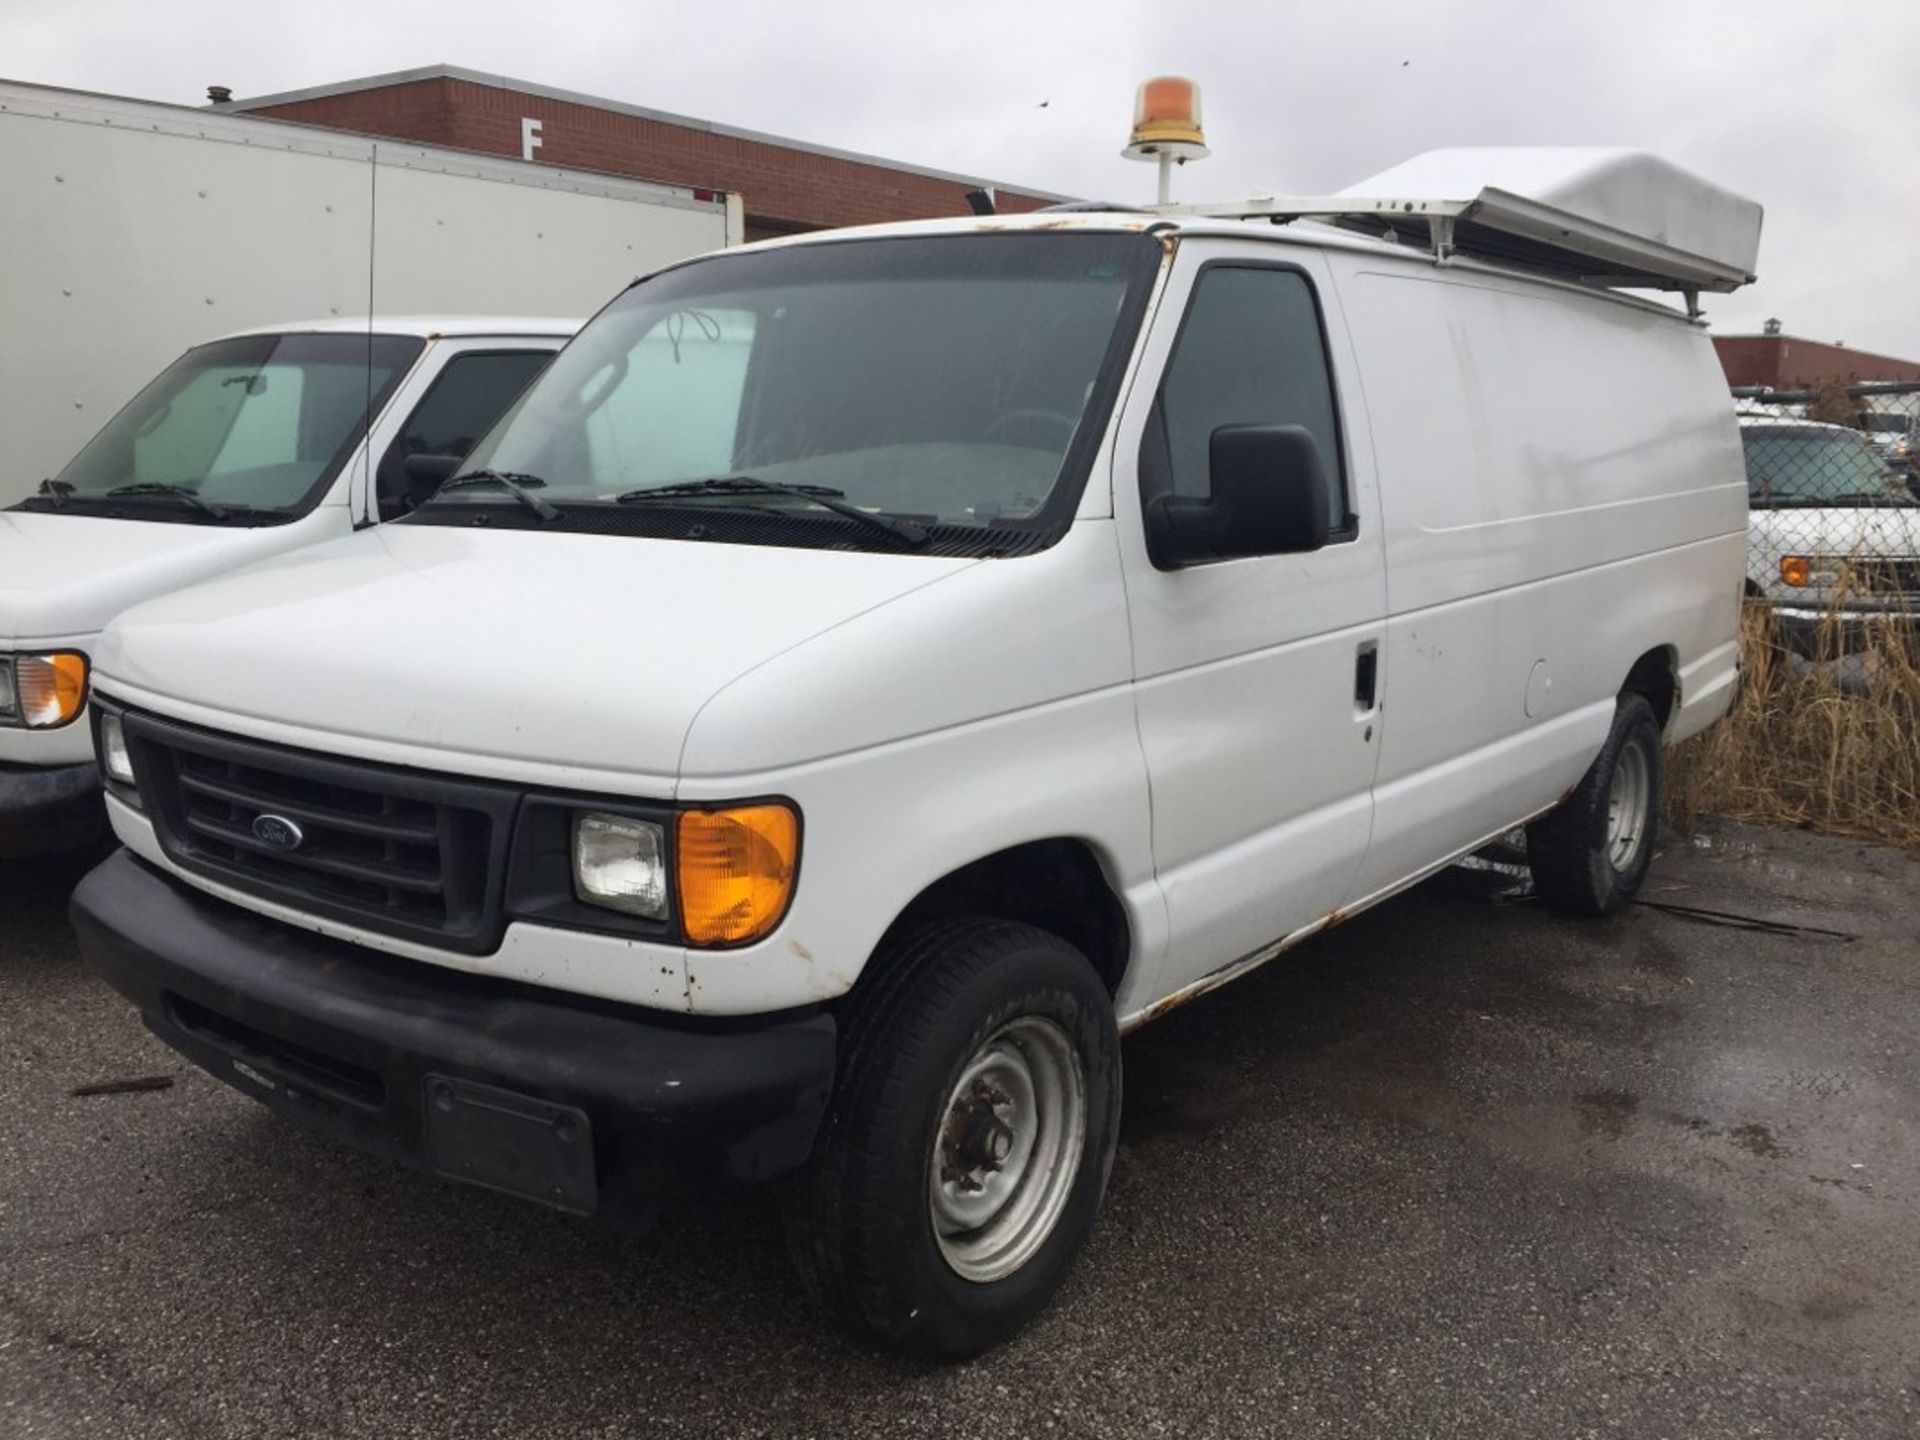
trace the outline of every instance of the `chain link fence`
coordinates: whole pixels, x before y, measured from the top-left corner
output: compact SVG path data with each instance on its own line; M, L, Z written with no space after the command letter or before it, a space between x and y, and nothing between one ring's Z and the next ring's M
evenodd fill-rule
M1671 816L1684 826L1696 817L1714 815L1772 825L1794 825L1920 848L1920 384L1873 384L1792 391L1734 391L1749 481L1750 537L1739 690L1728 718L1676 753L1669 796Z
M1766 601L1790 632L1801 634L1837 615L1863 623L1872 615L1914 617L1920 604L1920 384L1870 384L1845 388L1832 386L1792 392L1738 390L1734 391L1746 458L1751 512L1748 595Z

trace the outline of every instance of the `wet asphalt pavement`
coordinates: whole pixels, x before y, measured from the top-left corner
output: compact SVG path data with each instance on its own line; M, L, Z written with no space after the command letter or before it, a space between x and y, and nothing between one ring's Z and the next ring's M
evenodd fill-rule
M1647 906L1598 925L1489 899L1487 881L1455 871L1129 1039L1125 1131L1100 1231L1051 1312L1010 1347L964 1367L932 1371L871 1357L814 1322L789 1279L771 1211L746 1201L682 1207L649 1237L619 1236L397 1170L299 1135L151 1041L122 1002L80 971L63 912L75 865L0 865L0 1436L1354 1436L1909 1437L1920 1433L1920 858L1800 835L1721 830L1712 848L1669 841L1645 898L1813 929L1748 930ZM76 1085L170 1074L169 1089L75 1099Z

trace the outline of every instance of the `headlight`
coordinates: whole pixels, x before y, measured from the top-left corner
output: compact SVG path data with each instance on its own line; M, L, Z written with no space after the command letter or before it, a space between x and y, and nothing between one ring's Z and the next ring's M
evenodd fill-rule
M768 803L723 809L684 811L676 819L676 876L682 928L690 945L746 944L770 932L784 916L793 890L798 859L799 823L797 814L785 804Z
M87 699L88 659L78 652L54 652L43 654L14 655L9 664L0 661L0 721L32 728L51 728L67 724L79 714Z
M796 883L801 832L800 817L792 805L776 800L641 815L563 806L542 796L524 807L516 828L508 904L512 912L532 919L553 918L593 928L594 922L579 912L581 906L616 911L641 921L659 922L666 935L698 948L748 945L773 931L787 914ZM567 884L555 868L565 858L571 868L570 896L563 903L555 893Z
M576 895L584 902L655 920L665 916L667 905L667 881L664 833L661 825L627 817L588 812L576 816L573 837L573 870Z
M127 746L123 723L119 714L101 715L99 727L100 756L103 769L109 779L128 786L136 784L131 758Z

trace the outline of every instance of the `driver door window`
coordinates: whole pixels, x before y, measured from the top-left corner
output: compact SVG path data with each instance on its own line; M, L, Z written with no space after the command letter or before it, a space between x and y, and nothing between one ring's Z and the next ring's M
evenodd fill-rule
M384 453L377 472L380 518L387 521L412 509L439 483L437 478L416 478L407 473L406 460L413 455L445 456L462 460L553 358L552 349L509 351L468 351L451 358Z
M1215 265L1200 274L1143 446L1141 474L1148 494L1209 495L1210 436L1220 426L1246 424L1300 425L1315 437L1326 473L1336 538L1353 538L1352 512L1346 491L1333 388L1317 304L1305 276L1288 269Z

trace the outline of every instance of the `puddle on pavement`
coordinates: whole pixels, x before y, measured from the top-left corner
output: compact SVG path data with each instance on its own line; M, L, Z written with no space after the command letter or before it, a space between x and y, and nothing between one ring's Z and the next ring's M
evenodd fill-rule
M1638 1098L1630 1093L1616 1090L1603 1090L1580 1094L1575 1099L1582 1134L1617 1141L1624 1136L1639 1108Z
M1692 1116L1683 1119L1672 1117L1688 1131L1700 1137L1723 1139L1758 1158L1777 1159L1793 1153L1779 1141L1770 1127L1762 1123L1752 1122L1723 1130L1704 1117Z
M1786 1156L1789 1152L1784 1146L1780 1145L1769 1128L1764 1124L1751 1123L1735 1127L1727 1132L1727 1136L1732 1142L1755 1156L1771 1159Z

